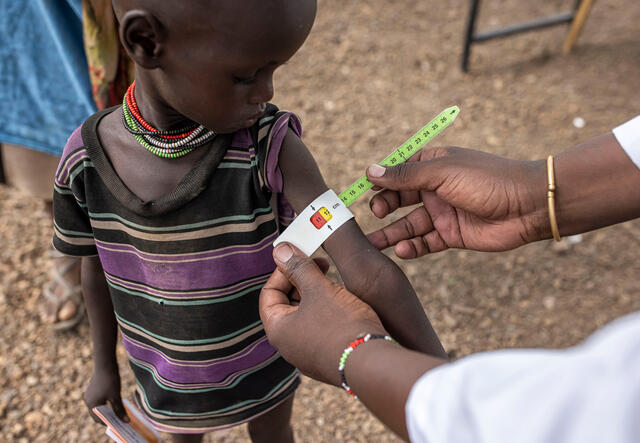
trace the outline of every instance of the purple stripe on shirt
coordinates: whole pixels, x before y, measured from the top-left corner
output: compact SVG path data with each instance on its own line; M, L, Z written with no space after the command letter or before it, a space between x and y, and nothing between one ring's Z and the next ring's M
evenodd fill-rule
M126 281L107 274L107 279L114 284L133 290L160 297L172 299L194 299L219 297L239 292L245 289L258 284L264 284L269 277L263 275L236 283L221 289L217 289L201 291L190 291L183 293L177 293L169 292L150 287L140 283Z
M265 337L254 343L238 353L228 357L203 362L191 361L178 361L170 359L164 355L158 350L123 335L123 343L126 350L133 359L146 363L156 368L158 374L164 379L170 383L184 384L213 383L223 386L232 382L235 377L231 377L236 373L256 366L273 356L277 351L273 348Z
M56 174L55 181L59 186L69 186L69 172L78 162L83 160L83 158L88 157L86 150L82 149L66 159L63 165L61 165L62 169Z
M61 156L63 158L65 158L72 152L83 145L81 130L82 126L78 126L72 133L69 137L66 143Z
M96 244L105 249L132 253L144 260L152 260L158 262L169 263L190 261L196 261L202 259L211 259L229 255L235 253L249 253L260 249L264 246L274 241L278 233L272 233L257 243L246 245L236 245L212 250L181 254L154 254L141 251L130 244L114 243L110 243L100 240L96 240Z
M266 179L269 189L273 192L281 193L283 189L283 181L282 174L278 165L279 159L279 155L283 141L287 133L287 129L290 127L298 137L302 137L302 131L300 122L297 116L292 113L287 113L278 119L273 127L270 135L268 155L266 167Z
M272 243L278 233L274 233L255 245L249 246L239 246L190 255L173 255L165 256L142 253L127 245L108 244L95 240L102 265L105 271L118 277L129 280L143 282L148 285L169 290L190 290L225 286L254 276L272 272L275 267L272 257ZM176 260L190 259L194 261L182 262Z

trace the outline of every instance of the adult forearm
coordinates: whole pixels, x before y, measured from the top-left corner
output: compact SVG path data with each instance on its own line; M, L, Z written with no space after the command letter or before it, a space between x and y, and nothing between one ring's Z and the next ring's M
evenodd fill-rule
M640 171L620 146L612 133L610 133L586 142L570 149L557 156L555 161L556 177L556 208L560 233L566 235L584 232L640 217Z
M419 378L427 371L447 361L412 351L382 340L374 340L360 346L348 357L345 369L345 376L349 385L362 402L387 426L404 439L408 439L405 412L405 405L412 387Z
M103 270L97 257L91 257L82 259L82 280L83 294L91 329L91 336L93 347L94 369L117 370L116 350L117 336L117 325L112 304Z
M640 217L640 170L631 160L620 146L613 134L609 133L578 145L556 155L554 161L556 187L555 196L555 207L560 234L564 236L581 233ZM549 221L546 192L547 180L546 161L539 161L529 177L530 186L538 188L535 213L526 216L532 231L537 233L534 239L538 240L552 237Z

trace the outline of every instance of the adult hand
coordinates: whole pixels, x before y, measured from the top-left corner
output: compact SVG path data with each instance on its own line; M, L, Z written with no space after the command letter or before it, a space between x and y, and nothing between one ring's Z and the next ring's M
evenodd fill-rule
M304 374L324 382L339 386L340 380L337 365L344 348L361 333L386 334L381 322L372 308L342 286L327 279L318 265L296 248L283 242L274 249L274 258L278 267L261 290L259 306L260 315L270 342L288 362L300 369ZM301 296L299 304L291 300L291 294L297 290Z
M369 239L379 250L393 246L397 256L404 259L416 258L431 252L437 252L450 248L460 248L484 251L502 251L512 249L548 235L546 231L546 174L545 163L511 160L483 152L461 148L451 147L422 150L405 163L394 167L370 166L367 171L367 177L375 185L385 189L373 197L370 203L371 210L379 218L383 218L400 207L422 203L422 205L404 217L369 235Z

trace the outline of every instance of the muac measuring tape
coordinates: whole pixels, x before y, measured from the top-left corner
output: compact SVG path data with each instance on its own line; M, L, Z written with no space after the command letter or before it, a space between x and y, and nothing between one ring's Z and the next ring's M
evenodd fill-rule
M288 242L296 246L307 255L311 256L330 235L344 223L354 216L347 208L368 190L374 186L364 175L338 196L333 190L328 190L317 198L299 214L291 224L274 242L274 246L282 242ZM393 166L405 162L453 122L460 112L458 106L452 106L443 111L378 164L385 166Z

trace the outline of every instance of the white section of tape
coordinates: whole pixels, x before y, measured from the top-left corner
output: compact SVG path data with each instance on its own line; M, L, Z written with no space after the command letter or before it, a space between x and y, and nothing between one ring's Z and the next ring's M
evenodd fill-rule
M311 256L322 244L327 238L331 235L343 224L350 219L354 217L353 213L346 207L333 190L328 190L313 201L310 205L305 208L273 243L274 247L282 242L287 242L292 244L304 252L307 256Z

